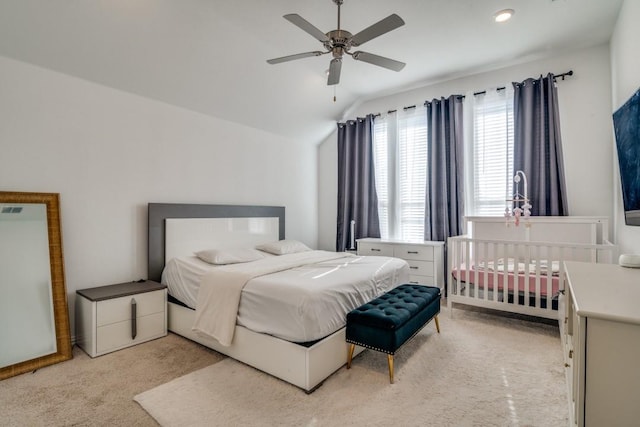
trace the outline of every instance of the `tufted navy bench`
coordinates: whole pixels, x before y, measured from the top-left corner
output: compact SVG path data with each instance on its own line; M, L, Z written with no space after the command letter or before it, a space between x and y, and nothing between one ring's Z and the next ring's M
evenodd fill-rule
M437 332L440 333L438 317L440 310L441 293L439 288L429 286L409 284L403 284L367 303L347 313L346 340L350 344L347 365L349 370L356 345L382 352L387 353L389 370L390 382L393 383L394 368L393 363L393 355L401 346L418 332L433 318L435 321Z

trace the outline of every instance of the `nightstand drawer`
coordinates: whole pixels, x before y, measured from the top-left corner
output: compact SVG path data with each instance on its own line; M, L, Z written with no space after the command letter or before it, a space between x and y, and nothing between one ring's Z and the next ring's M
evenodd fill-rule
M132 308L132 300L135 300L137 318L154 313L164 312L165 308L165 290L157 290L159 291L148 292L132 295L100 301L97 304L96 322L98 327L131 319Z
M394 256L400 258L407 260L417 260L432 261L434 258L434 251L433 247L420 246L406 245L398 245L393 248Z
M433 262L427 261L406 260L409 265L409 275L426 276L434 276L434 267Z
M381 244L369 243L358 243L358 255L363 255L386 256L393 257L394 255L393 250L393 246Z
M100 354L120 349L134 344L166 335L164 317L164 311L136 318L136 336L134 340L132 337L132 323L130 319L123 321L102 326L97 328L97 336L96 353Z

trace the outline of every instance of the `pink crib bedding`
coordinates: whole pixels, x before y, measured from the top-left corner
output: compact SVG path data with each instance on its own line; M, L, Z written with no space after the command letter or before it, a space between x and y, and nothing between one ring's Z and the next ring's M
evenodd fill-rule
M531 295L536 295L536 285L538 278L534 272L530 272L527 281L527 276L525 272L519 271L497 271L490 269L477 268L472 267L468 268L462 264L459 269L452 269L452 275L457 281L475 285L479 289L486 289L492 291L505 292L505 281L507 292L510 294L527 292ZM554 296L558 294L560 281L557 272L553 272L551 278L551 293L549 294L547 285L549 278L546 273L540 275L539 280L541 297Z

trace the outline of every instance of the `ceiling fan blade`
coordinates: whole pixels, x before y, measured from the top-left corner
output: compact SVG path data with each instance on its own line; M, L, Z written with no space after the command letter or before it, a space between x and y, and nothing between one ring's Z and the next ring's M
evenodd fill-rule
M402 18L396 14L392 14L378 22L361 31L353 36L351 40L353 46L359 46L370 40L395 29L405 24Z
M406 64L392 59L373 54L366 52L361 51L357 51L352 54L353 59L365 62L382 67L395 71L400 71L404 68Z
M311 51L313 52L308 52L297 54L266 60L270 64L278 64L284 62L315 56L319 56L328 52L316 51Z
M330 63L329 73L327 81L327 85L335 85L339 83L340 79L342 61L341 58L333 58Z
M321 42L328 42L331 40L324 33L313 25L297 14L289 14L282 16L286 19Z

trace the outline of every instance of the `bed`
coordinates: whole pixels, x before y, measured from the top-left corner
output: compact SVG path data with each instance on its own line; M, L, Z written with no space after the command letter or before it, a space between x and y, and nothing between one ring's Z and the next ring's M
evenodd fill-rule
M148 278L168 284L170 298L168 309L168 329L310 392L320 385L326 378L346 363L347 359L344 324L347 312L407 280L409 268L406 262L395 258L367 257L318 251L279 255L264 253L264 257L249 262L220 266L229 274L248 269L265 273L250 278L242 288L229 342L200 326L207 310L216 312L216 295L211 306L200 305L211 288L207 281L219 274L219 266L214 266L193 255L197 251L221 248L249 248L275 241L285 241L285 211L283 207L175 204L149 203L148 208ZM273 262L283 264L271 272ZM228 303L219 306L225 311ZM198 324L199 332L192 330Z
M599 263L611 263L615 255L615 246L608 241L608 221L602 217L540 217L530 218L517 227L512 223L506 223L504 218L468 217L467 222L468 235L448 238L448 266L447 303L450 310L454 304L464 304L551 319L558 319L558 308L563 304L564 274L564 261L579 261Z

